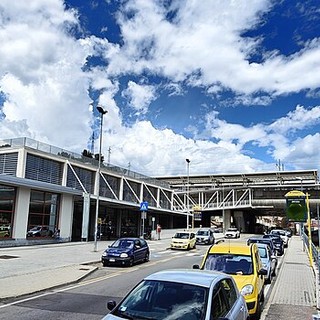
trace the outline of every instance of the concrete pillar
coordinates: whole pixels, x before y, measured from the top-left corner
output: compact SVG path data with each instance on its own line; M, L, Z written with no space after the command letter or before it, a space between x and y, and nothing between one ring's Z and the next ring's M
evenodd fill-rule
M59 220L60 236L62 239L71 240L72 228L73 211L74 207L73 202L73 195L65 194L64 193L61 197L61 202Z
M26 235L27 231L29 211L30 199L30 190L29 188L19 187L17 190L15 209L13 229L12 230L12 238L19 240L23 239L24 240L26 239Z
M227 209L226 208L223 212L223 231L225 232L231 225L231 210Z

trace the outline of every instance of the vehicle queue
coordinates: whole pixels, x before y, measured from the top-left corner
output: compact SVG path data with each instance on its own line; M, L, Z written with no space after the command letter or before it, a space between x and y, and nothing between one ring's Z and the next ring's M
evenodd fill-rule
M190 306L189 298L174 304L171 297L167 295L167 303L171 303L168 310L159 312L156 298L143 306L142 302L137 306L132 306L132 297L138 289L134 289L117 305L111 301L108 305L108 309L113 310L105 319L116 319L125 318L121 311L131 308L139 310L137 316L135 311L129 312L130 319L142 318L155 319L218 319L222 317L228 319L260 319L265 297L264 289L266 284L270 284L275 276L279 258L283 253L284 248L288 246L291 234L280 229L274 230L269 234L265 234L257 237L249 237L245 242L230 240L240 238L240 232L232 227L225 236L224 240L217 241L210 239L215 232L210 228L200 228L197 232L190 230L175 233L171 240L170 250L189 250L196 249L196 245L209 245L200 265L194 265L192 272L187 270L176 272L170 271L172 276L166 278L158 275L151 276L150 280L157 281L152 284L157 283L157 289L152 289L158 292L160 287L169 286L186 287L197 279L197 285L203 285L201 277L208 278L207 273L212 274L212 281L214 289L209 289L210 295L210 303L205 299L197 303L193 313L186 305ZM141 257L141 245L137 249L133 244L132 255L129 266L141 261L149 261L145 258L139 259L134 257L134 251L140 251ZM126 258L128 253L119 252L119 257ZM107 265L103 257L102 258L103 265ZM226 278L218 278L222 273ZM146 295L145 290L140 289L142 293ZM280 243L281 247L277 247L276 243ZM245 307L245 312L239 312ZM180 278L181 272L185 276ZM220 292L218 288L225 288ZM216 282L213 278L221 280ZM154 310L150 311L151 305ZM150 292L148 299L152 296ZM144 286L146 280L143 280Z

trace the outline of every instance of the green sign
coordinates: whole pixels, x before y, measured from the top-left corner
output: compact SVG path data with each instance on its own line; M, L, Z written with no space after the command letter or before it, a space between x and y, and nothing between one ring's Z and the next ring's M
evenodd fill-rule
M286 200L286 211L287 217L289 221L300 222L305 222L307 219L307 208L305 198L303 197L292 198L288 197Z

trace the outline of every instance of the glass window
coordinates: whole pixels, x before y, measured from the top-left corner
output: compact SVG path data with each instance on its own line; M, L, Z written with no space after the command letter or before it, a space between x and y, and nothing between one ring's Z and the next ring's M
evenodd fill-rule
M16 189L13 187L6 186L4 185L0 185L0 239L6 239L12 237L12 233L14 206L15 201Z
M206 304L208 289L199 286L167 281L142 281L124 300L116 309L114 313L115 315L123 318L138 319L152 319L156 320L173 319L192 319L203 320L205 316Z
M211 312L211 319L216 320L220 318L225 316L228 312L228 305L224 291L224 290L220 283L217 287L212 299Z
M234 254L230 254L226 253L227 254L209 254L206 259L204 269L209 270L214 270L223 272L229 274L241 274L248 275L253 273L252 260L251 256Z
M28 238L33 237L38 237L43 238L52 237L56 229L58 229L58 221L59 195L48 192L45 192L32 190L30 198L29 215L27 235Z
M228 302L229 308L230 309L232 308L237 299L237 293L234 285L231 279L225 279L221 281L222 287L224 291Z

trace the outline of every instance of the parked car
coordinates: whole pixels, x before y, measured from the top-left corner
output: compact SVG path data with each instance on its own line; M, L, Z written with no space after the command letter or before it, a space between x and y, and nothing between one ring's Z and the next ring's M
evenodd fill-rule
M272 239L271 238L255 237L251 237L247 239L247 245L249 245L251 243L260 243L265 244L269 246L271 250L271 252L273 256L277 256L277 250Z
M284 243L284 246L285 248L288 247L289 239L288 235L286 231L281 229L274 229L270 231L270 234L274 235L275 234L280 236Z
M27 237L51 237L53 235L53 231L48 228L50 227L46 226L34 226L34 227L30 229L27 233Z
M176 269L174 270L165 270L154 273L146 277L131 290L122 300L118 305L112 300L107 303L107 308L112 311L104 317L103 320L130 319L153 319L157 320L172 319L176 320L181 319L195 320L228 319L244 320L248 319L248 310L244 299L239 292L235 283L232 277L222 273L216 272L185 269Z
M266 234L262 237L265 238L272 239L273 242L277 252L277 255L282 256L284 253L284 243L280 236L281 235L273 234Z
M196 248L196 237L194 232L184 231L182 232L176 232L174 236L172 237L171 242L171 249L182 249L187 250Z
M146 241L141 238L136 238L131 237L127 238L120 238L112 243L103 253L101 259L103 266L115 265L128 266L132 266L136 263L141 262L145 262L149 261L150 252L149 247Z
M272 252L269 246L269 245L262 243L257 243L259 253L261 261L262 261L263 268L267 270L267 274L265 278L265 283L271 283L272 279L272 277L276 277L276 270L278 261L276 256L272 254Z
M213 230L210 228L200 228L196 233L196 244L214 244L215 240Z
M267 274L267 270L263 268L262 262L259 255L257 245L253 243L248 245L244 243L220 243L210 247L202 260L201 266L195 265L192 267L196 269L220 271L231 275L234 279L240 292L245 298L250 316L254 319L259 319L261 312L261 306L264 300L264 291L265 277Z
M225 238L240 238L240 232L237 228L233 227L231 227L227 229L225 233Z
M0 238L5 237L10 237L10 229L11 229L10 225L0 225Z

